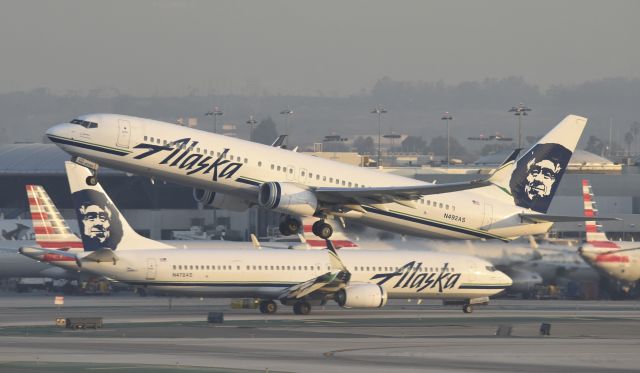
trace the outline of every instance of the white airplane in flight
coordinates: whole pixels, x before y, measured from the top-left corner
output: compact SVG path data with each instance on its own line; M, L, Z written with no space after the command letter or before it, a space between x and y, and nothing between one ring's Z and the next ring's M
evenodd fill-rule
M399 233L426 237L464 239L499 239L505 241L524 235L545 233L557 221L584 220L579 217L553 216L546 213L586 123L586 118L569 115L530 149L517 158L509 159L487 179L447 184L434 184L333 161L160 121L113 114L91 114L54 126L47 131L48 138L73 156L74 161L96 170L99 165L167 180L194 187L194 198L198 201L219 208L242 210L256 204L266 209L280 212L287 216L280 228L284 235L296 234L302 224L297 217L314 216L320 218L313 226L313 233L324 239L331 237L332 227L323 220L329 215L359 220L363 224ZM96 184L96 175L87 178L87 183Z
M610 241L602 230L602 226L597 224L596 220L600 220L593 193L592 188L588 180L582 180L582 187L584 206L584 216L593 220L585 221L586 241L579 249L579 253L585 261L601 272L614 279L626 284L627 289L635 285L636 282L640 280L640 243L629 241Z
M343 307L364 307L377 308L385 305L388 298L441 299L449 303L462 304L464 312L471 312L473 305L487 303L489 296L499 293L511 284L511 279L486 261L474 257L418 251L377 251L357 250L341 252L339 256L331 244L331 250L289 250L264 248L256 241L252 243L216 241L208 243L211 249L185 249L169 247L165 244L142 237L133 230L101 187L86 185L85 178L91 175L88 169L67 161L67 167L73 202L78 215L83 248L83 252L24 247L19 250L24 255L40 261L47 257L64 257L75 264L79 270L129 284L146 287L159 291L198 296L250 298L262 299L260 310L264 313L274 313L277 308L276 301L293 306L295 314L308 314L312 304L321 304L332 299ZM56 260L52 264L65 265L65 260Z

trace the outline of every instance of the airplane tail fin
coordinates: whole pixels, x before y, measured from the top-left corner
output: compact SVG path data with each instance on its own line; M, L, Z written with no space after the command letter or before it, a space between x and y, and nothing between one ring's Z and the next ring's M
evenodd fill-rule
M602 230L602 226L597 224L598 211L591 185L587 179L582 179L582 190L584 205L584 217L593 217L595 220L585 221L586 240L587 242L600 241L609 241L605 234Z
M43 248L50 249L82 249L82 242L72 231L64 219L44 188L39 185L26 185L26 189L35 237L36 242Z
M489 180L512 196L515 205L541 213L546 213L559 184L567 168L569 162L587 122L587 118L574 115L568 115L558 124L527 151L522 153L512 166L497 170Z
M67 161L65 165L74 207L77 214L80 233L85 251L93 251L106 248L114 250L155 249L168 248L168 245L143 237L134 231L103 189L99 183L95 185L88 185L87 180L91 173L89 169L76 163Z
M331 240L334 245L339 248L357 248L358 245L349 239L342 228L342 224L334 219L326 219L325 222L331 225L333 229L333 233L331 237ZM313 234L312 230L312 226L317 220L317 218L309 217L302 217L303 231L303 237L308 245L312 248L326 248L327 246L325 240Z

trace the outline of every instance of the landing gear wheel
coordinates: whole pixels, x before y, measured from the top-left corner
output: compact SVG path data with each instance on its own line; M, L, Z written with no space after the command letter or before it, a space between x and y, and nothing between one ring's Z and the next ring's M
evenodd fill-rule
M300 221L294 218L288 218L286 219L280 223L279 228L281 234L286 236L293 235L298 233L301 225Z
M308 302L304 301L302 301L294 304L293 309L295 314L298 315L307 315L309 314L311 310L311 306Z
M313 233L317 236L323 239L327 239L331 237L333 232L333 229L331 225L321 220L313 224L312 229Z
M272 314L276 312L277 310L277 304L273 301L269 300L271 301L261 301L259 305L259 309L261 313L266 314Z
M97 177L95 175L91 175L86 178L86 181L87 185L93 186L97 185Z
M462 309L464 313L472 313L473 311L473 306L469 304L465 304L467 305L464 305Z

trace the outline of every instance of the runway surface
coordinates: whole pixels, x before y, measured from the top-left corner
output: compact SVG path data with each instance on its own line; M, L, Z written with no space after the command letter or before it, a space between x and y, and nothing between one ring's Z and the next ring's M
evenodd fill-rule
M195 299L141 298L133 296L65 297L65 305L59 310L53 303L53 296L44 294L14 295L0 294L0 371L24 372L107 371L214 372L218 371L325 372L330 370L354 372L469 371L505 371L538 372L577 370L581 372L622 371L638 371L640 364L640 303L636 301L617 302L597 301L550 301L498 300L469 314L463 314L459 308L441 306L439 302L428 302L418 305L404 301L396 301L381 310L347 310L331 305L315 308L309 316L293 316L290 307L282 307L276 315L262 315L256 310L235 310L230 308L228 300ZM55 317L95 316L104 317L103 329L75 331L54 326ZM224 324L207 325L206 316L211 311L224 312ZM551 323L551 336L539 336L540 323ZM496 336L496 330L501 325L512 329L511 336Z

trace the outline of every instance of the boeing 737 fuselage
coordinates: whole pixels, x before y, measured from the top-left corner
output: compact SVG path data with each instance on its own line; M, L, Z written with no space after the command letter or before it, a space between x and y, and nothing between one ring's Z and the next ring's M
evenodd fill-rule
M447 184L432 184L371 169L354 166L265 145L154 120L111 114L92 114L49 128L46 135L55 143L85 165L93 163L117 169L167 180L193 187L195 200L218 208L241 210L256 205L291 216L315 216L321 218L313 227L314 233L323 238L331 237L331 226L323 221L325 216L332 215L358 220L367 225L400 233L426 237L464 239L493 239L508 240L519 236L546 232L554 220L547 218L546 212L586 122L585 118L568 116L519 159L510 159L487 180ZM300 226L299 220L288 218L281 227L283 233L294 234ZM95 183L95 178L89 178L88 183Z

